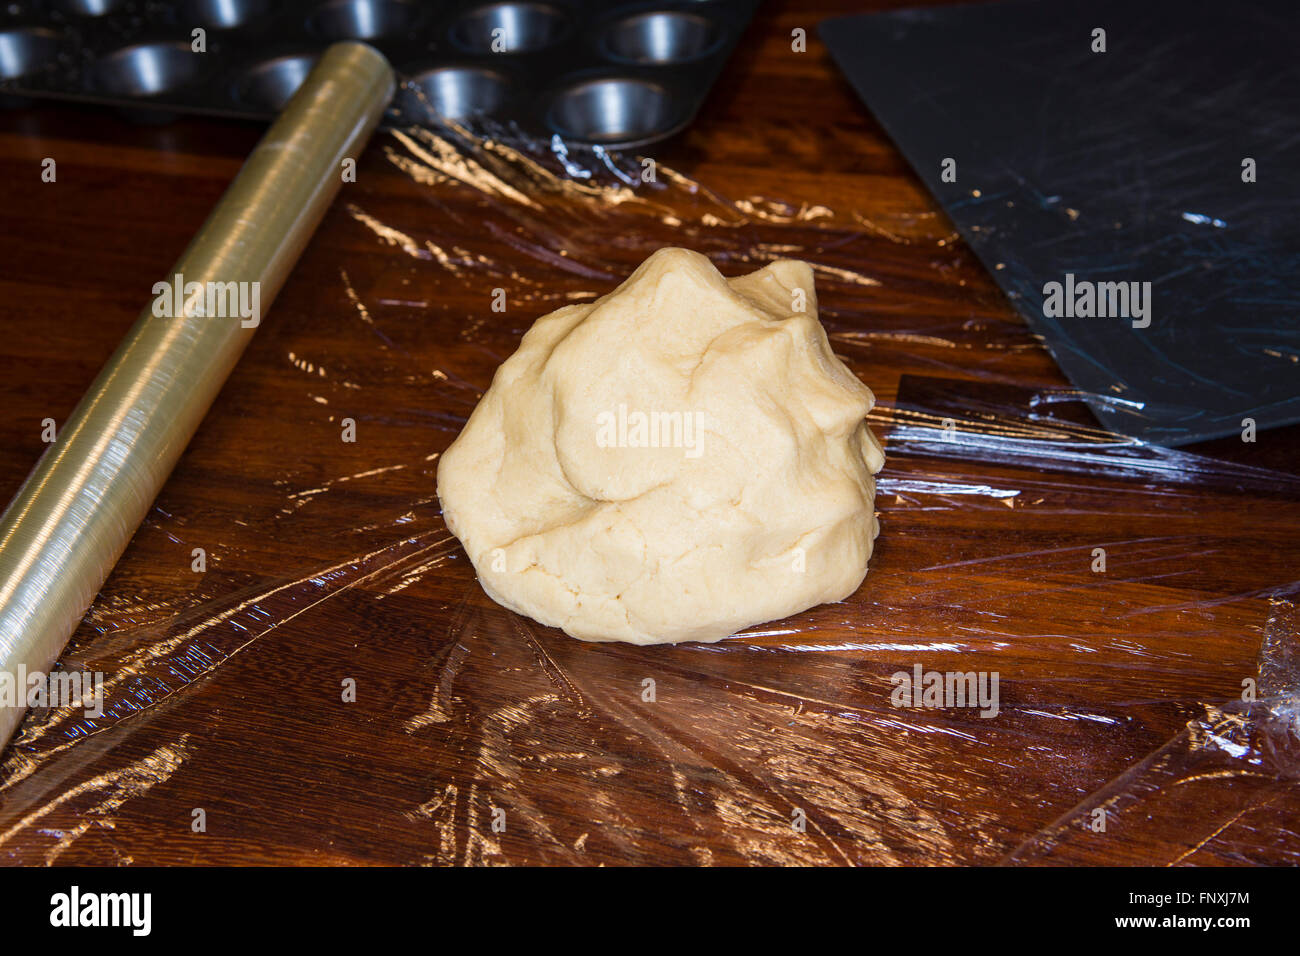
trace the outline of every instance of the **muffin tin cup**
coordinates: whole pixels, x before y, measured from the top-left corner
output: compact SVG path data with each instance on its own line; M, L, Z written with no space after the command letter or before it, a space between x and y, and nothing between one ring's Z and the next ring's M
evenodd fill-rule
M24 79L48 68L54 63L59 49L58 33L50 29L38 27L18 27L0 30L0 82Z
M48 0L48 7L53 12L71 17L84 18L99 18L123 12L128 5L124 0Z
M273 10L272 0L182 0L171 7L172 19L177 25L191 28L202 28L209 31L227 31L250 27L264 20Z
M452 41L462 52L473 55L510 55L543 51L556 45L569 30L573 16L562 8L548 3L526 2L499 2L472 7L454 20L450 33Z
M581 78L550 92L546 115L547 126L567 139L599 145L642 144L671 134L687 122L679 100L675 99L668 88L651 80L614 74Z
M614 20L606 25L599 34L599 42L603 53L613 61L643 65L670 65L691 62L711 55L725 39L726 34L716 21L706 16L688 12L659 10L634 14Z
M499 0L432 3L416 0L42 0L11 22L0 21L0 98L20 96L66 98L111 104L137 115L200 112L269 120L288 101L326 45L341 40L362 40L380 49L399 71L402 81L387 118L388 124L469 125L488 119L542 139L558 134L570 140L617 148L642 145L670 136L690 122L756 6L758 0L718 0L660 3L607 3L596 0ZM203 29L204 51L192 49L194 30Z
M270 57L251 64L240 71L234 86L234 98L243 107L254 110L276 112L280 111L305 80L319 58L319 52L305 49L299 52L287 53Z
M413 70L405 79L396 103L403 115L418 123L424 121L451 121L459 123L471 122L480 117L498 117L508 110L514 98L517 85L509 74L498 69L472 64L448 64Z
M307 18L308 31L325 41L358 40L372 43L386 38L408 34L421 28L428 12L427 7L412 0L332 0L313 10Z
M95 91L128 103L148 101L193 83L204 74L206 65L201 54L195 53L188 44L171 41L137 43L117 50L95 61L91 73L91 82Z

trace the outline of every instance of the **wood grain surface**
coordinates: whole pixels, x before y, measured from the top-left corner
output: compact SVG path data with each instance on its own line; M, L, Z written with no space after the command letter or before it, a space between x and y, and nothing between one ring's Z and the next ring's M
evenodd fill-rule
M839 74L815 37L818 20L871 4L768 2L689 131L648 151L662 173L655 188L574 190L550 174L525 182L518 157L456 176L418 140L383 132L373 141L65 654L64 665L106 674L106 715L31 712L0 763L0 860L14 864L734 864L1019 863L1294 864L1300 861L1300 743L1273 695L1293 695L1300 473L1295 427L1169 453L1109 442ZM538 314L614 287L653 247L697 247L732 275L784 254L817 262L822 318L836 350L881 401L871 420L888 453L878 503L882 532L866 583L853 597L709 646L586 645L494 606L440 519L434 488L435 465L498 366ZM42 450L42 419L63 421L253 147L258 127L204 118L143 127L105 111L53 105L0 112L0 495L8 501ZM1000 711L893 706L891 674L923 670L997 673ZM40 182L43 158L57 159L57 183ZM808 52L791 52L792 29L808 30ZM342 418L357 422L357 441L340 440ZM505 289L507 311L490 310L492 289Z

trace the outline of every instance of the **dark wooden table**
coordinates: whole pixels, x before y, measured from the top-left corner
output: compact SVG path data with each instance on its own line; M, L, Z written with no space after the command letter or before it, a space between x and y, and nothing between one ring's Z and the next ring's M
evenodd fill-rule
M0 860L12 863L1162 863L1300 863L1297 731L1274 700L1242 700L1245 681L1276 693L1293 676L1300 500L1295 428L1173 453L1111 444L1071 397L1068 385L830 63L813 27L858 3L768 3L691 131L653 150L659 183L624 190L607 174L582 187L507 152L437 152L430 143L385 133L374 140L65 655L65 665L106 674L105 716L31 712L0 764ZM817 262L824 321L837 350L882 402L871 421L889 454L878 501L882 532L866 583L855 596L712 646L585 645L494 606L440 519L433 483L437 459L530 321L560 304L610 289L655 247L697 247L731 275L783 254ZM104 112L54 106L0 112L0 495L8 500L42 450L42 419L65 417L257 141L257 127L201 118L146 128ZM1000 713L891 706L892 673L928 670L998 673ZM808 52L791 52L793 28L809 30ZM57 160L57 183L40 182L43 158ZM341 419L357 421L357 442L340 441ZM491 311L492 289L505 289L507 312Z

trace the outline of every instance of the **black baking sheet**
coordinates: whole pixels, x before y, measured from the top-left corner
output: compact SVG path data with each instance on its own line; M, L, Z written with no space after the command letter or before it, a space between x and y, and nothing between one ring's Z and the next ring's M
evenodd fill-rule
M1155 0L1090 3L1024 0L839 18L821 23L820 35L856 89L998 282L1108 428L1160 444L1176 445L1243 432L1243 418L1254 418L1259 430L1300 420L1300 58L1300 6L1289 0L1244 3ZM1049 316L1043 311L1050 281L1064 284L1074 275L1076 302L1086 283L1150 283L1149 326L1137 317ZM956 159L956 182L942 181L944 159ZM1256 182L1243 182L1243 159L1254 159ZM1093 52L1097 28L1105 30L1106 52Z

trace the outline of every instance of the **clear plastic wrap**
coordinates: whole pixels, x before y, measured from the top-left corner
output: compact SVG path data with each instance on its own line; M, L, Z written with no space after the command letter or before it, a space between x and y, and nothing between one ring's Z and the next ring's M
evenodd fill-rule
M157 505L66 652L63 667L105 674L103 715L71 709L31 711L0 766L0 858L12 862L568 864L1300 863L1300 692L1293 546L1300 513L1300 478L1251 462L1250 452L1219 458L1158 448L1103 432L941 219L800 178L784 199L728 196L724 166L684 173L595 149L510 145L510 137L393 129L376 140L355 190L342 196L307 259L325 282L290 282ZM607 291L661 245L694 247L731 275L786 256L812 262L831 344L880 400L870 422L889 455L877 489L881 533L865 584L851 599L751 629L716 645L586 645L493 605L440 518L433 482L438 458L533 318ZM997 674L997 714L968 707L895 707L893 674L921 671ZM205 550L206 570L191 570L193 548ZM491 310L494 289L505 289L506 311ZM349 416L358 440L337 438Z

